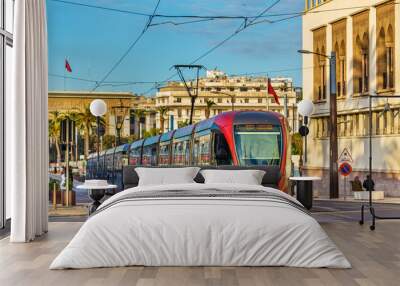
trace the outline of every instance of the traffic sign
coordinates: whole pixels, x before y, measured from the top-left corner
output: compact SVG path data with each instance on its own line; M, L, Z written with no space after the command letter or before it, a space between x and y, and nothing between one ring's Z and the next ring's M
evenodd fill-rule
M339 157L338 160L339 163L344 162L348 162L352 163L353 161L351 154L348 148L346 148L348 147L344 148Z
M343 162L339 167L339 171L342 176L346 177L351 174L352 170L352 166L347 162Z

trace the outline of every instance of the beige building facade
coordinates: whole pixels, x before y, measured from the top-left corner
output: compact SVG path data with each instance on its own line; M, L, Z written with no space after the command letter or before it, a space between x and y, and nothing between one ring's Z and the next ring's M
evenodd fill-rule
M208 111L207 105L207 101L213 101L214 103L209 110L209 116L211 117L220 113L233 110L256 110L265 111L267 110L279 112L287 115L292 130L298 130L298 122L296 98L296 94L292 79L288 78L274 78L271 82L279 98L280 104L276 103L272 95L268 95L267 91L268 81L267 77L257 77L227 76L222 71L207 71L207 76L199 80L199 93L196 99L193 120L195 122L206 119ZM188 121L190 116L191 100L183 83L181 82L170 82L166 86L159 88L156 97L156 107L164 106L168 108L164 123L164 131L171 128L170 118L173 117L173 129L177 128L181 123ZM157 113L157 128L160 128L160 115ZM195 85L191 81L188 85Z
M74 112L81 111L95 99L102 99L106 102L107 108L107 112L105 116L106 127L105 134L117 136L116 127L116 123L117 121L119 126L121 123L121 137L128 137L132 135L139 137L140 128L139 127L139 119L135 114L135 110L144 110L141 130L149 130L156 127L156 115L154 98L149 97L139 96L129 92L99 92L77 91L50 91L48 98L48 106L49 112L55 111L64 112Z
M349 0L314 1L306 0L306 12L303 18L303 49L322 54L330 55L333 50L336 54L336 80L338 120L338 146L339 155L344 148L349 149L353 159L353 173L350 180L357 176L364 180L368 167L369 147L368 143L369 129L368 103L370 94L383 96L400 94L400 7L393 1ZM329 66L327 58L317 55L303 54L303 97L314 100L315 110L310 125L308 161L305 167L306 173L321 176L323 179L317 188L325 194L328 189L329 145L329 131L328 126L330 101L329 96ZM400 195L400 126L400 99L384 97L372 100L372 123L373 174L377 189L385 191L386 195ZM342 176L339 183L341 194L344 190L344 181Z

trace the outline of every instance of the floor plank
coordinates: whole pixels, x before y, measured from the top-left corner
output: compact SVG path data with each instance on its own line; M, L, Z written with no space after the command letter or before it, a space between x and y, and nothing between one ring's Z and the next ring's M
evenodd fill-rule
M0 286L25 286L48 285L67 286L82 285L86 286L95 285L172 286L188 285L201 286L214 286L218 285L235 286L298 285L312 286L317 285L348 285L385 286L398 285L398 273L400 273L400 221L380 221L377 230L373 232L369 230L368 225L360 226L354 222L334 222L321 224L331 238L345 254L354 267L348 270L336 269L313 269L278 267L129 267L76 270L49 271L48 267L52 261L78 230L82 224L81 222L50 222L49 227L49 233L29 244L10 244L7 238L0 241Z

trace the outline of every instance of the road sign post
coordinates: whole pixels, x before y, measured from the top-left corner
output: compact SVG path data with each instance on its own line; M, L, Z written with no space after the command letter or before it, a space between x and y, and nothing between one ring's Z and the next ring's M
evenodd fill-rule
M348 162L344 162L340 164L339 169L340 174L344 177L344 199L346 200L347 193L346 189L347 183L347 177L351 174L352 170L352 166Z

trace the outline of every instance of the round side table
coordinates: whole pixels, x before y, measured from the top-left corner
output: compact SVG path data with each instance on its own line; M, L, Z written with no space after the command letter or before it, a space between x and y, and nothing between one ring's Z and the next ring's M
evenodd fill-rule
M97 209L101 204L101 200L105 195L107 190L116 189L117 185L108 184L106 185L98 185L94 186L94 185L83 184L76 187L79 189L83 189L88 190L88 194L89 196L93 201L89 208L89 215L90 215L97 210Z
M313 200L313 181L320 180L322 179L319 177L290 177L289 180L297 182L296 183L296 198L299 202L303 204L303 206L309 210L312 208Z

